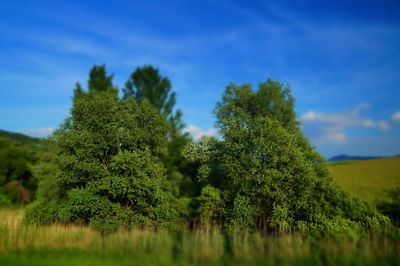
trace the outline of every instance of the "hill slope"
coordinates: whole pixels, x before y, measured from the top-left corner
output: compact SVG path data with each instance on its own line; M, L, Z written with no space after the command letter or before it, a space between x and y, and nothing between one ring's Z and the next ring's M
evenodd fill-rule
M342 154L340 155L339 155L332 157L327 161L331 162L342 161L359 160L364 160L377 159L382 158L384 157L374 156L353 156Z
M394 187L400 184L400 157L395 157L391 158L387 158L368 160L347 162L342 164L326 164L333 177L335 182L354 195L362 199L368 200L369 202L373 203L385 196L385 191Z
M38 138L31 137L20 133L16 133L3 130L0 129L0 137L5 138L7 138L16 141L25 145L33 145L38 143L40 139Z

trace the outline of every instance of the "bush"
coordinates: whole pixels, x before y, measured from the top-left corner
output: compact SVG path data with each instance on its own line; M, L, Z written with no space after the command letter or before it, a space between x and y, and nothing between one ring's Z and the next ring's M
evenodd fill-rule
M24 221L27 223L32 223L40 225L47 225L57 221L59 221L59 212L61 207L56 201L48 199L42 199L34 201L28 205L25 212Z
M395 225L400 226L400 186L398 186L387 192L388 200L382 201L378 203L377 207L383 214L388 216L392 221Z
M5 138L0 138L0 189L4 191L8 195L11 202L9 203L26 204L31 202L34 196L37 184L31 173L31 165L35 163L37 158L35 152L31 147L23 145L21 143ZM5 200L2 204L6 204Z

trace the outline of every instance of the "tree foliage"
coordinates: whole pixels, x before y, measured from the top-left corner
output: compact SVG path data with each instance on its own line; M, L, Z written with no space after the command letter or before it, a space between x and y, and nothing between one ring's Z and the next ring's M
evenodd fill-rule
M324 160L304 136L294 110L294 99L288 87L271 79L260 83L255 92L249 84L240 86L229 84L214 111L221 138L204 137L197 141L188 142L186 134L182 134L181 112L173 112L175 97L168 79L159 75L158 70L150 66L139 68L132 74L125 87L123 99L118 97L118 90L112 84L112 75L108 75L104 66L94 66L90 72L87 92L77 82L70 116L58 130L41 144L40 161L34 168L34 175L39 181L37 199L26 212L26 220L42 224L57 222L88 224L104 234L112 232L121 226L128 227L135 225L173 225L179 217L205 224L218 223L226 228L235 227L271 232L306 231L316 235L345 233L354 234L362 230L383 228L388 224L388 220L367 203L352 197L334 184L324 164ZM182 150L185 145L183 153L187 161L182 160Z
M182 155L182 151L189 140L188 134L182 132L185 125L182 121L182 112L180 109L174 110L176 99L176 94L172 90L172 86L169 79L160 75L159 70L150 65L147 65L142 67L138 67L130 76L125 85L123 91L125 99L132 98L139 102L146 100L159 111L159 113L167 120L167 127L166 134L168 141L168 153L164 156L163 160L167 170L168 179L173 183L174 190L176 195L185 193L183 186L188 173L187 165Z
M247 227L267 231L285 231L306 228L311 231L323 231L336 221L350 230L358 230L358 228L377 228L383 224L387 224L387 220L368 204L352 197L334 185L323 163L323 158L316 152L303 135L294 112L294 100L288 88L272 80L260 84L258 91L254 91L249 84L239 86L229 84L215 110L222 140L203 138L199 142L190 144L185 151L186 159L199 163L198 180L208 191L212 185L213 195L208 193L210 200L217 194L222 195L224 204L220 205L219 215L213 215L223 223ZM207 208L208 203L204 203L200 208ZM213 206L213 212L218 213ZM203 198L207 195L202 193Z
M13 203L25 204L30 202L33 199L37 184L33 176L32 177L31 167L36 161L36 153L32 147L24 145L19 142L6 138L0 138L0 205L5 205ZM19 138L23 138L20 135L16 134Z
M11 132L3 130L0 129L0 138L5 139L12 140L16 142L24 145L30 147L34 148L39 142L40 139L38 138L32 137L19 133Z
M44 143L44 159L35 169L39 182L38 201L27 211L27 219L42 223L57 221L89 224L102 232L110 232L121 226L132 224L148 225L153 224L167 224L177 217L169 184L165 178L165 169L159 157L166 152L165 124L163 119L147 101L137 103L131 99L119 99L116 88L110 87L106 90L93 88L87 92L82 92L74 101L67 129L58 131L53 137Z
M392 189L386 192L388 198L378 203L377 207L381 212L389 217L392 221L392 222L398 226L400 225L400 184Z

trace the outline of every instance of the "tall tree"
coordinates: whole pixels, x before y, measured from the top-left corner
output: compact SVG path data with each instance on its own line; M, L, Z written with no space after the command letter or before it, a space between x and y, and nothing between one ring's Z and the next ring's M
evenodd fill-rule
M78 81L75 85L73 100L82 95L88 93L92 93L95 91L105 91L114 88L113 81L112 83L113 78L113 74L109 75L107 73L105 64L101 65L94 65L91 69L89 73L88 86L88 90L86 93L81 85Z
M113 75L108 75L105 66L105 64L98 66L97 65L93 66L89 73L88 87L89 91L89 92L98 91L105 91L110 88L113 87L112 78L113 80Z
M125 84L125 88L123 90L124 94L124 98L133 97L138 100L147 99L159 112L167 117L171 116L176 99L175 93L170 91L172 87L168 78L160 76L159 70L155 68L150 65L147 66L137 67Z
M264 83L260 83L257 92L248 84L241 86L229 84L215 110L218 119L216 124L220 131L223 141L206 138L191 144L185 149L185 155L188 159L199 163L198 179L203 186L199 199L199 212L232 224L265 230L285 231L290 230L312 230L325 232L331 230L357 230L362 227L370 229L379 227L383 224L387 224L387 219L366 203L352 197L347 193L335 186L325 167L321 156L316 152L303 135L294 111L294 100L289 89L280 83L269 79ZM209 204L213 202L220 202L217 204Z
M176 101L176 96L175 92L171 91L172 88L170 80L166 77L161 76L158 69L150 65L146 65L142 67L137 67L135 71L130 76L126 83L124 89L123 87L124 98L132 97L140 101L144 99L148 100L168 121L172 128L169 130L171 135L170 137L174 137L175 134L179 134L184 127L182 120L182 111L178 109L174 112L174 108Z
M174 185L176 194L179 194L179 188L182 184L186 170L186 163L182 156L182 150L188 141L188 134L182 132L185 125L182 121L182 111L178 109L174 113L174 108L176 101L176 94L172 90L171 83L168 78L160 75L159 70L150 65L148 65L141 67L137 67L135 71L132 73L127 81L123 90L124 98L135 98L138 102L146 100L158 110L166 119L168 126L167 134L168 142L168 155L164 157L164 162L167 168L167 172L169 179Z
M47 223L55 221L79 223L87 223L104 233L112 231L121 226L132 224L169 224L176 216L175 200L172 195L170 185L165 176L165 169L160 160L166 149L165 120L146 100L138 104L132 99L119 99L117 90L110 87L105 88L100 81L100 87L93 87L74 99L68 130L60 130L49 141L44 153L46 159L35 168L36 176L39 180L38 199L27 212L27 219L39 223ZM107 76L104 71L100 76Z

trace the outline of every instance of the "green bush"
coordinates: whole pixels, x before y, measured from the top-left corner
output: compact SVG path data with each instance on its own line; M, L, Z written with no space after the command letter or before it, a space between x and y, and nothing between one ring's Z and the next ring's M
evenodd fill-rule
M0 206L5 206L10 205L12 204L11 195L6 191L0 190Z
M9 197L9 200L2 200L3 204L10 204L14 203L21 204L26 204L32 201L36 190L37 185L36 180L32 177L31 167L37 160L35 152L32 147L24 145L20 143L7 138L0 138L0 189L4 191L2 198Z
M387 192L388 199L383 201L379 202L377 206L378 208L383 214L388 216L392 221L395 225L400 226L400 186L398 186L388 191Z

